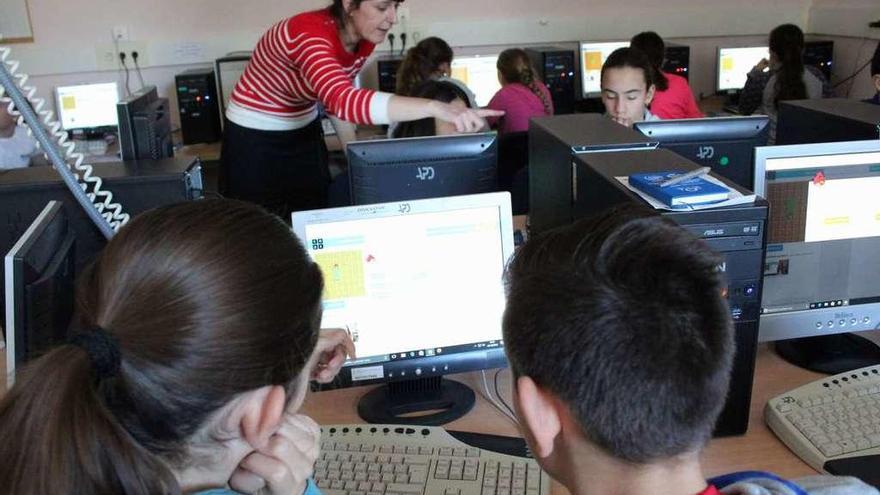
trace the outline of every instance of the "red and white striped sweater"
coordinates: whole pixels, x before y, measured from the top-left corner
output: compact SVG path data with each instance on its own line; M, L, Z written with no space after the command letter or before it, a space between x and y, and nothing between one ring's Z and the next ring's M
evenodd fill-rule
M232 121L245 127L266 130L285 130L301 128L313 121L317 115L316 101L320 101L327 112L343 120L360 124L387 124L387 104L391 95L353 87L353 79L374 49L374 44L361 39L354 54L347 52L340 39L334 18L328 9L299 14L275 24L261 37L243 74L233 90L226 116Z

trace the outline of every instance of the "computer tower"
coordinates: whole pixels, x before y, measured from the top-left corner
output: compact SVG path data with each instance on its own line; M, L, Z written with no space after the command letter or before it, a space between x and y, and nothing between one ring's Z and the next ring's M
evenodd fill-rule
M168 98L160 98L149 104L144 111L136 113L132 116L132 121L135 139L135 155L132 159L149 159L156 160L173 156L173 146L170 113L170 104Z
M529 163L529 218L531 231L538 232L572 222L571 199L574 187L572 166L576 155L586 153L601 153L617 149L635 149L644 150L656 148L657 144L642 134L619 124L601 114L578 114L536 118L531 120L528 135Z
M379 91L391 93L396 93L396 88L397 74L403 59L396 57L387 57L379 59L376 63L378 78L378 85Z
M789 101L780 102L776 133L776 145L880 139L880 106L856 100L841 98Z
M751 204L694 211L661 211L661 213L707 243L725 258L719 269L727 275L727 296L734 325L734 335L736 347L728 396L715 428L715 436L743 435L748 428L752 386L758 339L758 329L766 239L765 235L769 204L761 197ZM649 151L628 151L577 155L574 164L578 195L572 199L574 219L591 215L615 205L627 202L648 205L645 201L620 183L616 178L630 174L673 169L693 170L699 166L670 151L660 149ZM752 194L719 176L713 176L744 194Z
M213 68L187 70L175 76L175 82L183 144L208 143L219 141L221 137L221 127L216 82Z
M673 43L667 43L665 51L665 61L662 67L663 71L671 73L689 79L689 65L690 47L686 45L682 45Z
M833 62L834 42L830 40L809 40L805 42L803 58L804 64L808 66L813 66L819 69L828 81L831 80L833 69Z
M555 114L569 114L574 112L576 84L575 78L576 70L575 51L557 47L533 47L525 50L533 66L542 82L547 86L552 98Z

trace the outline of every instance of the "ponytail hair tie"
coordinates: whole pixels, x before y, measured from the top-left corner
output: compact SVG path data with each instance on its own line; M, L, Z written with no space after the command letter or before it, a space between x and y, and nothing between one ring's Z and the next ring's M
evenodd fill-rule
M121 365L121 356L118 341L115 337L99 326L94 326L89 329L72 335L68 341L69 344L82 348L89 358L98 381L117 376Z

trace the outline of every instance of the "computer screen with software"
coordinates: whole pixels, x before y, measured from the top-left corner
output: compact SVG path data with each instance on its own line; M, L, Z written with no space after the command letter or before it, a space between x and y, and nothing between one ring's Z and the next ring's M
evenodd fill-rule
M396 423L441 424L465 413L473 403L473 391L454 390L456 398L441 397L441 389L464 386L450 380L439 380L443 375L505 366L501 327L505 298L502 278L505 266L513 251L513 233L509 192L484 194L292 213L292 227L320 268L325 279L322 328L347 328L351 333L358 357L346 362L337 380L339 387L389 382L391 392L398 392L394 385L439 395L427 403L400 392L392 404L378 405L365 398L358 407L362 418L373 423ZM394 413L418 411L422 404L427 409L450 409L434 419L399 417ZM388 388L379 388L379 396L389 395Z
M477 105L481 107L486 106L497 91L502 88L498 79L497 64L498 54L487 55L456 56L451 63L451 77L461 81L474 93Z
M735 91L741 90L745 85L749 71L759 62L763 59L769 59L769 46L756 46L754 47L739 47L731 48L719 47L717 54L717 68L716 91L720 92Z
M620 48L628 47L630 43L627 41L613 41L609 42L580 42L582 91L584 97L598 97L601 91L601 70L607 58L611 53Z
M62 128L67 131L84 130L114 130L118 123L116 105L119 100L119 92L116 82L65 86L59 86L55 89L57 109Z
M770 212L759 339L763 341L822 336L880 328L880 189L880 141L858 141L767 147L756 148L756 192L766 197L773 206ZM853 344L860 339L849 337L803 340L801 347L788 349L789 354L799 353L802 366L817 370L824 366L833 373L860 367L859 358L870 364L880 362L880 353L875 346Z

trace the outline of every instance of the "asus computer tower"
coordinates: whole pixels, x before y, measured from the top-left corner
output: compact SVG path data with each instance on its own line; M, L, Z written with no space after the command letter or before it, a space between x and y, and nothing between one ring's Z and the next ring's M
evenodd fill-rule
M880 140L880 106L856 100L840 98L788 101L780 102L776 133L776 145L865 140Z
M402 59L398 57L388 57L379 59L376 63L378 80L378 87L379 91L390 93L396 93L396 84L398 71L402 62Z
M525 50L533 66L542 82L547 86L552 98L555 114L569 114L574 112L576 89L575 82L576 68L574 51L556 47L533 47Z
M215 76L213 68L187 70L175 76L175 82L181 130L184 144L207 143L215 142L221 140L221 123Z
M665 60L662 69L667 72L689 79L689 65L690 47L686 45L682 45L673 43L667 43L665 51Z
M718 268L727 275L727 296L733 321L736 347L728 397L715 428L715 436L744 435L748 427L757 346L768 208L768 203L759 197L753 204L692 211L658 211L707 243L724 257L724 261ZM627 151L578 155L575 159L574 166L577 195L572 198L574 218L582 218L621 203L647 204L643 199L620 183L617 177L625 177L631 174L674 169L693 170L699 166L670 151L660 149L649 151ZM712 175L743 194L752 194L721 177Z

